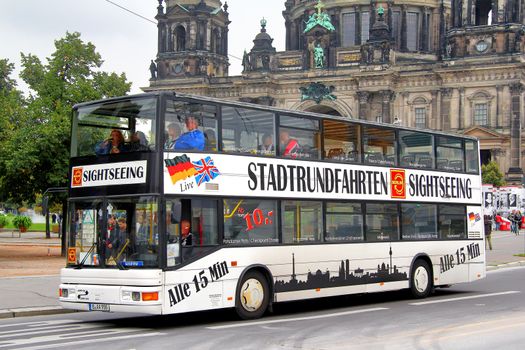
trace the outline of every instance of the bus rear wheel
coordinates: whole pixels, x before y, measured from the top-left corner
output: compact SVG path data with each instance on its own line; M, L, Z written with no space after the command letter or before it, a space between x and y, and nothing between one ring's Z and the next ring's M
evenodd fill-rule
M269 289L267 280L263 274L257 271L250 271L245 274L240 283L240 289L238 287L236 304L235 308L238 315L243 319L254 319L259 318L263 315L267 308L269 303Z
M432 276L430 268L427 262L419 258L414 264L411 274L410 286L410 290L413 297L418 298L423 298L427 297L430 293L432 289Z

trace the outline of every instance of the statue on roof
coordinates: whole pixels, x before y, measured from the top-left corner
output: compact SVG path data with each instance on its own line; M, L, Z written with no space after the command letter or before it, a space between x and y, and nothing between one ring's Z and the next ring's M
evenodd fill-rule
M321 10L326 6L319 0L316 6L317 12L313 13L306 22L306 27L304 33L308 32L316 26L318 25L323 27L329 31L335 31L335 28L332 23L330 16L326 13Z

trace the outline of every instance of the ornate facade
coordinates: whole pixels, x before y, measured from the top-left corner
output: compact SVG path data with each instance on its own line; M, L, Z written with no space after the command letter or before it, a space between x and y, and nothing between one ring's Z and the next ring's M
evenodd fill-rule
M242 76L228 76L228 17L227 6L216 0L170 0L159 3L157 18L159 22L159 51L156 62L157 70L145 91L172 89L182 92L275 105L279 107L342 115L348 117L463 133L480 137L482 161L496 160L510 183L522 183L524 152L522 146L525 109L523 101L525 26L524 6L522 0L351 0L287 0L283 3L286 32L286 50L278 53L273 47L270 32L277 29L267 28L263 21L261 31L256 37L252 50L244 55Z

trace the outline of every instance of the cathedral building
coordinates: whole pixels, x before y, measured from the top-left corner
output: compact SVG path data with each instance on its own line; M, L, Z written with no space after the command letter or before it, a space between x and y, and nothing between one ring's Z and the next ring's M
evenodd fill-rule
M460 133L480 138L482 162L497 161L509 184L521 184L523 177L522 167L525 151L522 146L525 109L524 98L525 3L521 0L284 0L282 12L285 20L286 50L279 53L272 45L271 30L262 19L260 33L256 33L252 49L244 54L242 76L228 76L228 5L218 0L158 0L158 55L152 66L152 79L145 91L167 90L270 105L285 108L339 115L352 118Z

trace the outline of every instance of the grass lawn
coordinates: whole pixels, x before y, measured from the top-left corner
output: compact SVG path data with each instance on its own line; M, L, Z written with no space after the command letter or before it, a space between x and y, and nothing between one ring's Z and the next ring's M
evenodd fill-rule
M29 227L28 231L45 231L45 223L34 223ZM11 224L13 223L9 223L8 225L3 228L9 230L15 229L15 227ZM50 230L51 228L51 223L50 225Z
M521 257L525 257L525 254L516 254L513 256Z

